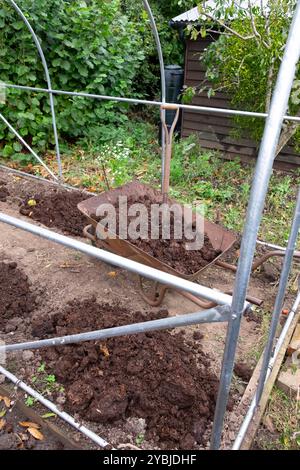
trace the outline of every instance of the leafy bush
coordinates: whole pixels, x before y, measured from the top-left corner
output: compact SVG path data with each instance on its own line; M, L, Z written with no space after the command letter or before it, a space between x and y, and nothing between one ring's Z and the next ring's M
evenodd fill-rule
M217 91L226 91L231 98L232 107L255 112L269 112L271 99L280 67L293 14L297 3L296 0L270 0L262 2L252 2L248 8L244 8L245 1L239 0L233 1L215 0L215 7L202 7L202 14L207 16L207 21L203 24L201 29L191 32L195 38L199 33L204 37L213 29L221 29L221 33L217 40L212 42L204 52L202 59L207 69L205 82L200 85L200 91L208 89L208 96L212 96ZM235 121L240 135L247 134L259 142L264 128L264 120L254 118L236 117ZM297 124L289 122L285 126L281 134L277 150L278 154L292 138L300 147L300 130ZM300 115L300 68L298 63L296 75L290 99L288 113ZM192 97L193 91L189 90L188 98Z
M151 99L160 97L160 71L157 50L150 26L148 16L142 7L142 1L126 0L121 0L123 10L136 25L137 32L142 40L145 59L141 66L139 73L139 79L136 84L138 92L144 96ZM165 64L166 65L174 64L183 65L184 59L184 44L180 39L177 31L170 27L169 23L172 18L197 4L194 0L171 0L167 1L155 0L151 0L150 3L156 22L162 46Z
M120 0L19 0L19 4L34 28L41 42L49 67L53 89L60 89L121 96L129 95L133 92L136 75L144 56L141 40L133 22L120 12ZM1 66L0 81L36 87L46 87L44 71L31 37L26 27L8 2L0 0L0 54ZM58 129L61 136L73 139L93 133L97 136L97 130L101 124L117 125L127 119L126 106L110 102L103 102L79 97L55 96ZM49 101L49 97L44 94L8 89L6 103L0 106L0 110L34 148L44 152L53 142L53 137ZM26 154L21 153L21 147L12 134L0 122L0 140L5 142L0 149L1 157L27 158Z

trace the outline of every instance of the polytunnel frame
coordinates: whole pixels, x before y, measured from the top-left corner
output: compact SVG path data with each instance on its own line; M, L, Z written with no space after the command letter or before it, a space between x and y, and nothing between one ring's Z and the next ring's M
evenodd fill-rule
M300 117L285 115L300 54L300 44L298 31L300 30L300 0L298 0L273 96L269 113L262 113L179 104L178 108L197 111L233 115L249 116L266 119L266 124L257 160L243 234L234 290L232 297L209 288L94 247L16 218L0 213L0 221L51 241L82 252L103 261L142 275L148 278L217 302L218 307L191 314L118 327L45 340L4 345L0 347L0 352L38 348L138 333L211 322L228 322L227 333L211 440L211 450L220 448L224 420L229 394L242 316L251 306L246 301L246 292L249 283L256 242L277 145L284 119L300 123ZM300 293L298 292L286 324L274 350L274 342L280 314L287 286L300 225L300 191L299 191L288 244L285 254L278 291L271 320L271 325L263 360L258 387L242 426L237 436L233 449L240 448L247 429L256 410L265 384L273 365L280 344L300 304ZM88 98L163 107L166 103L164 65L162 50L156 25L148 0L142 0L149 17L159 56L162 85L162 101L153 101L58 90L52 90L47 63L37 36L23 13L14 0L7 0L22 18L31 33L40 55L44 67L48 88L37 88L3 83L4 87L44 93L49 93L59 172L58 178L11 125L1 113L0 118L41 164L45 167L56 183L64 185L60 162L60 156L53 95L65 94L71 96L80 96ZM60 416L99 445L104 446L108 443L76 422L68 414L60 412ZM0 370L5 376L42 402L42 397L1 366ZM166 150L162 145L162 168ZM46 406L54 408L56 406L47 400ZM26 176L30 176L23 172L18 172Z

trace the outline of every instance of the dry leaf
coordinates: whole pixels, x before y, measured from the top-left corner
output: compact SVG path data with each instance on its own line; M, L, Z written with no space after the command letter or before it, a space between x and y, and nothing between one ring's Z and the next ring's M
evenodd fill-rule
M19 422L19 425L23 427L30 428L40 429L39 428L41 427L37 424L32 422L23 421L25 422Z
M110 272L108 274L109 277L113 278L117 276L117 273L114 271Z
M33 207L37 205L37 202L33 199L31 199L27 201L27 204L29 207Z
M0 401L2 401L3 400L7 408L9 408L11 405L11 400L6 396L0 396Z
M44 438L43 434L38 430L36 428L30 427L26 429L35 439L39 440L43 440Z
M0 429L1 431L4 427L6 423L6 420L2 418L1 420L0 418Z
M7 410L1 410L0 413L0 417L1 419L4 415L5 417L6 411Z
M106 345L100 345L100 350L103 354L105 357L109 357L110 354L109 353L108 349Z

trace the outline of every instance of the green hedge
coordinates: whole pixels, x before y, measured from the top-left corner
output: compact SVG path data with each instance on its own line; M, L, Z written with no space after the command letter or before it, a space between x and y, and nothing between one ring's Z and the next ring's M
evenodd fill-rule
M141 36L138 32L135 23L122 13L119 0L64 0L19 0L18 4L23 9L35 30L41 42L49 67L53 88L75 91L122 96L129 95L133 92L137 74L145 58ZM46 87L44 71L30 34L24 24L7 1L0 0L0 81L36 87ZM59 136L72 140L90 134L97 135L97 130L101 124L118 125L127 119L126 106L110 102L105 102L77 97L55 96ZM49 102L49 96L42 94L9 89L5 104L0 105L0 110L32 146L42 152L53 145L53 136ZM27 159L28 155L21 152L21 147L4 125L0 123L0 156L12 158Z

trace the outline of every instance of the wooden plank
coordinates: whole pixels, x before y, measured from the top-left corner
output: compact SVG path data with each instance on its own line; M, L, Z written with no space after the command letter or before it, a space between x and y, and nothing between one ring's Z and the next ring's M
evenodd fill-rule
M265 386L259 405L255 414L251 422L247 432L240 448L242 450L249 450L251 447L261 420L263 416L271 393L285 356L286 351L294 330L299 320L300 316L300 312L295 315L278 355L269 378Z
M212 37L207 39L203 39L194 41L195 40L188 40L187 43L187 48L189 51L196 52L201 52L210 45L213 41Z
M198 122L204 122L212 125L216 125L225 126L229 128L233 128L234 124L232 119L223 115L218 114L214 113L199 112L191 111L184 111L184 119L185 121Z
M233 128L231 127L218 125L210 124L205 123L200 121L198 122L193 121L185 120L185 128L188 129L192 129L196 131L198 133L205 132L213 134L216 133L228 137Z

